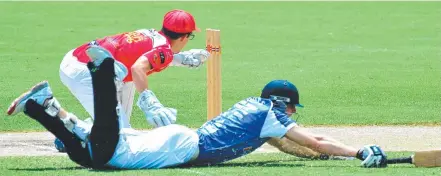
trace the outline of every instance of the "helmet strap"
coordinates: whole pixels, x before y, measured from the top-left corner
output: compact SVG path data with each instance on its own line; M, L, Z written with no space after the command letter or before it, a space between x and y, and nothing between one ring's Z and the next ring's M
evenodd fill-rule
M274 108L284 113L286 113L287 106L285 102L280 100L273 100L274 104Z
M271 94L269 98L274 101L281 101L285 103L289 103L291 102L290 98L286 97L272 95Z

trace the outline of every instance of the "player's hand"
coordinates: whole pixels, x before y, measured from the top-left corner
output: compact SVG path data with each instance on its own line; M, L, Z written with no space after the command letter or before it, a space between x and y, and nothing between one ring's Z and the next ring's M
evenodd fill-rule
M176 117L177 113L176 109L164 107L158 100L153 92L149 90L144 90L140 95L137 104L140 109L145 113L146 117L148 123L156 127L164 126L172 124L176 122Z
M156 127L166 126L172 124L176 122L176 117L175 113L171 110L173 108L160 107L158 108L153 108L146 112L146 116L148 123Z
M370 168L371 167L386 167L387 165L387 156L381 148L377 145L367 145L358 151L357 156L358 159L363 160L361 164L364 167Z
M171 64L173 66L183 66L191 68L197 68L199 67L209 58L210 54L209 52L204 49L190 49L192 50L180 52L176 54L174 54L173 60Z
M177 110L173 108L166 108L169 109L175 117L176 115L177 117Z
M187 52L190 52L194 57L194 58L199 60L203 63L209 58L210 54L207 50L203 49L192 49Z

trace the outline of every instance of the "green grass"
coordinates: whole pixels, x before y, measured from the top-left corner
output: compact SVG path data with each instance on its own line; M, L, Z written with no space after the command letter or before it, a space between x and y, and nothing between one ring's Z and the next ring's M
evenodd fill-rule
M95 171L82 168L77 166L66 157L0 157L0 170L3 175L84 175L153 175L167 176L186 175L192 176L199 175L211 176L236 175L251 175L255 176L266 175L346 175L366 175L385 176L398 175L402 176L413 175L437 175L441 172L441 168L416 168L412 165L408 164L396 165L391 165L387 168L380 168L370 169L359 167L360 160L342 161L325 161L300 159L295 157L276 153L278 154L253 154L222 164L210 167L188 168L181 168L154 170L140 170L118 171ZM405 156L408 154L400 153L394 153L390 156Z
M179 8L192 11L200 28L221 28L222 51L223 109L248 96L257 96L264 84L273 79L289 79L297 85L301 94L301 102L307 107L302 109L300 122L306 125L374 125L419 124L440 124L441 94L441 64L440 60L441 32L441 3L435 2L0 2L0 31L2 35L0 42L0 77L0 109L4 110L15 97L40 80L49 80L57 97L67 109L85 118L86 114L78 102L59 81L58 70L60 61L66 52L83 43L106 35L143 28L160 28L163 14L170 9ZM205 67L195 70L183 68L170 68L149 78L150 87L165 105L177 108L179 113L178 123L198 128L206 119L206 72ZM31 131L44 129L21 114L18 118L0 117L0 131ZM149 128L141 111L135 106L131 124L136 128ZM200 33L185 49L205 47L205 33Z

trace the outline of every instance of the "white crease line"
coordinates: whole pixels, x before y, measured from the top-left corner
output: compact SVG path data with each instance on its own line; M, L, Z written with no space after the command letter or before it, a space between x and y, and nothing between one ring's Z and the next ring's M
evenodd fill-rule
M43 146L29 144L21 142L15 142L18 144L25 146L37 148L45 150L49 150L58 152L55 148Z
M180 171L187 172L197 174L203 176L212 176L209 174L197 171L191 170L182 170Z
M306 0L130 0L133 1L142 1L149 2L153 1L164 2L202 2L206 1L211 2L291 2L298 2L296 1L302 2ZM59 2L67 1L84 2L127 2L123 0L0 0L0 2L25 2L29 1L48 2L54 1ZM310 0L308 1L315 2L313 1L322 2L332 1L339 2L367 2L371 1L373 2L377 2L400 1L398 2L405 1L415 2L434 1L441 1L439 0L426 0L422 1L414 0Z

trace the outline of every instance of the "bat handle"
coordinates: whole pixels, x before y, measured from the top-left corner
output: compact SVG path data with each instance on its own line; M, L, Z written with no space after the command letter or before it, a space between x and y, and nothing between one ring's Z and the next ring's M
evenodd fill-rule
M391 159L387 159L387 163L390 164L404 164L402 163L412 164L413 162L413 160L411 156L409 157L395 158Z

